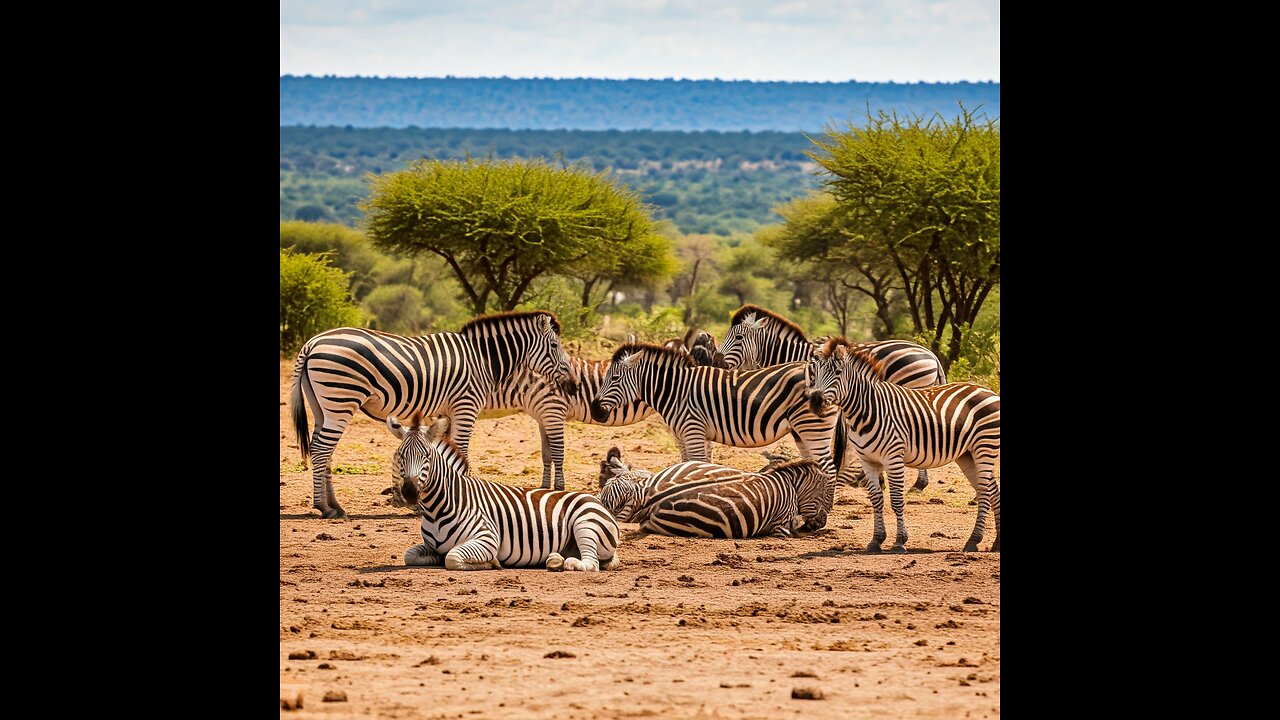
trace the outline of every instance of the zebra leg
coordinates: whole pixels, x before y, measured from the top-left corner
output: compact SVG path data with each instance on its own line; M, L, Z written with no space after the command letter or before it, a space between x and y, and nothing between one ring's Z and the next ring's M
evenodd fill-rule
M312 459L313 485L313 508L319 510L323 519L338 519L346 518L346 512L336 501L331 480L330 465L334 448L344 432L351 415L347 415L338 419L335 427L322 426L318 421L310 442Z
M992 551L999 551L999 488L993 476L993 465L990 461L984 462L979 466L970 453L956 459L957 464L976 491L978 507L974 530L964 547L964 552L977 552L985 532L985 515L994 504L997 529L997 537L992 547Z
M904 466L900 458L895 458L886 465L883 477L887 477L891 506L895 515L896 523L896 535L895 542L890 552L897 553L906 553L905 545L908 535L904 518Z
M497 559L497 547L493 537L477 537L456 546L445 555L444 562L446 568L450 570L476 570L501 569L501 565Z
M554 468L555 490L563 491L565 487L564 466L564 418L562 412L551 416L548 420L549 427L544 428L544 433L550 446L550 461ZM544 464L546 461L547 451L544 445Z
M420 543L408 549L405 554L404 559L406 566L438 566L442 564L442 558L433 548L424 543Z
M923 491L928 486L929 482L927 470L919 468L917 480L913 487L914 490Z
M884 506L884 500L881 488L881 475L880 468L875 467L867 460L863 458L863 467L866 474L868 495L873 508L874 522L873 538L866 548L866 552L876 554L881 553L881 546L887 535L884 524L883 514Z
M590 522L579 520L573 523L573 535L581 558L568 557L564 558L563 566L565 570L572 571L597 572L602 568L599 559L600 549L599 544L600 538Z
M553 463L550 443L545 427L540 427L542 460L543 464L543 473L541 487L543 489L552 489L552 467Z
M682 460L685 461L693 460L706 462L710 462L709 458L708 441L704 430L700 429L695 433L687 434L684 439L683 446Z

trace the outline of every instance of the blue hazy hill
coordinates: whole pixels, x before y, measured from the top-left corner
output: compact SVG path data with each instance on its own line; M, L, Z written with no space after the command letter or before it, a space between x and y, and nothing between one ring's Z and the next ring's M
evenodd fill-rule
M829 124L860 123L867 109L951 116L957 115L960 103L991 118L999 117L999 83L847 83L656 80L458 78L390 78L286 76L280 77L280 126L315 126L619 130L820 131Z

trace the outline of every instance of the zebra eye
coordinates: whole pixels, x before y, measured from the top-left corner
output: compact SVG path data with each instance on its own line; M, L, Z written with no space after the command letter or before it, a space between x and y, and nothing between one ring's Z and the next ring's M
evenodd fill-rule
M740 332L739 332L735 334L734 338L737 339L741 339L743 336L744 335Z

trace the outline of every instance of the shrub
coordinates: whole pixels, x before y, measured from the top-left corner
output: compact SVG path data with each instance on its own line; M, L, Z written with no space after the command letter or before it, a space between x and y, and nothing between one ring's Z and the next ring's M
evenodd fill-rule
M280 351L282 357L289 357L296 353L307 339L322 331L337 327L356 325L361 322L361 312L352 302L348 290L349 274L330 266L331 253L310 254L296 253L291 249L280 249Z

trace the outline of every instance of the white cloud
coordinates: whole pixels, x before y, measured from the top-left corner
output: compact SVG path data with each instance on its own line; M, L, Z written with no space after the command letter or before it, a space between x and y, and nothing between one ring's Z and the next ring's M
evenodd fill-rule
M472 0L465 2L382 0L373 2L281 0L281 74L393 75L397 76L646 77L843 81L847 80L946 81L999 79L999 0L742 0Z

